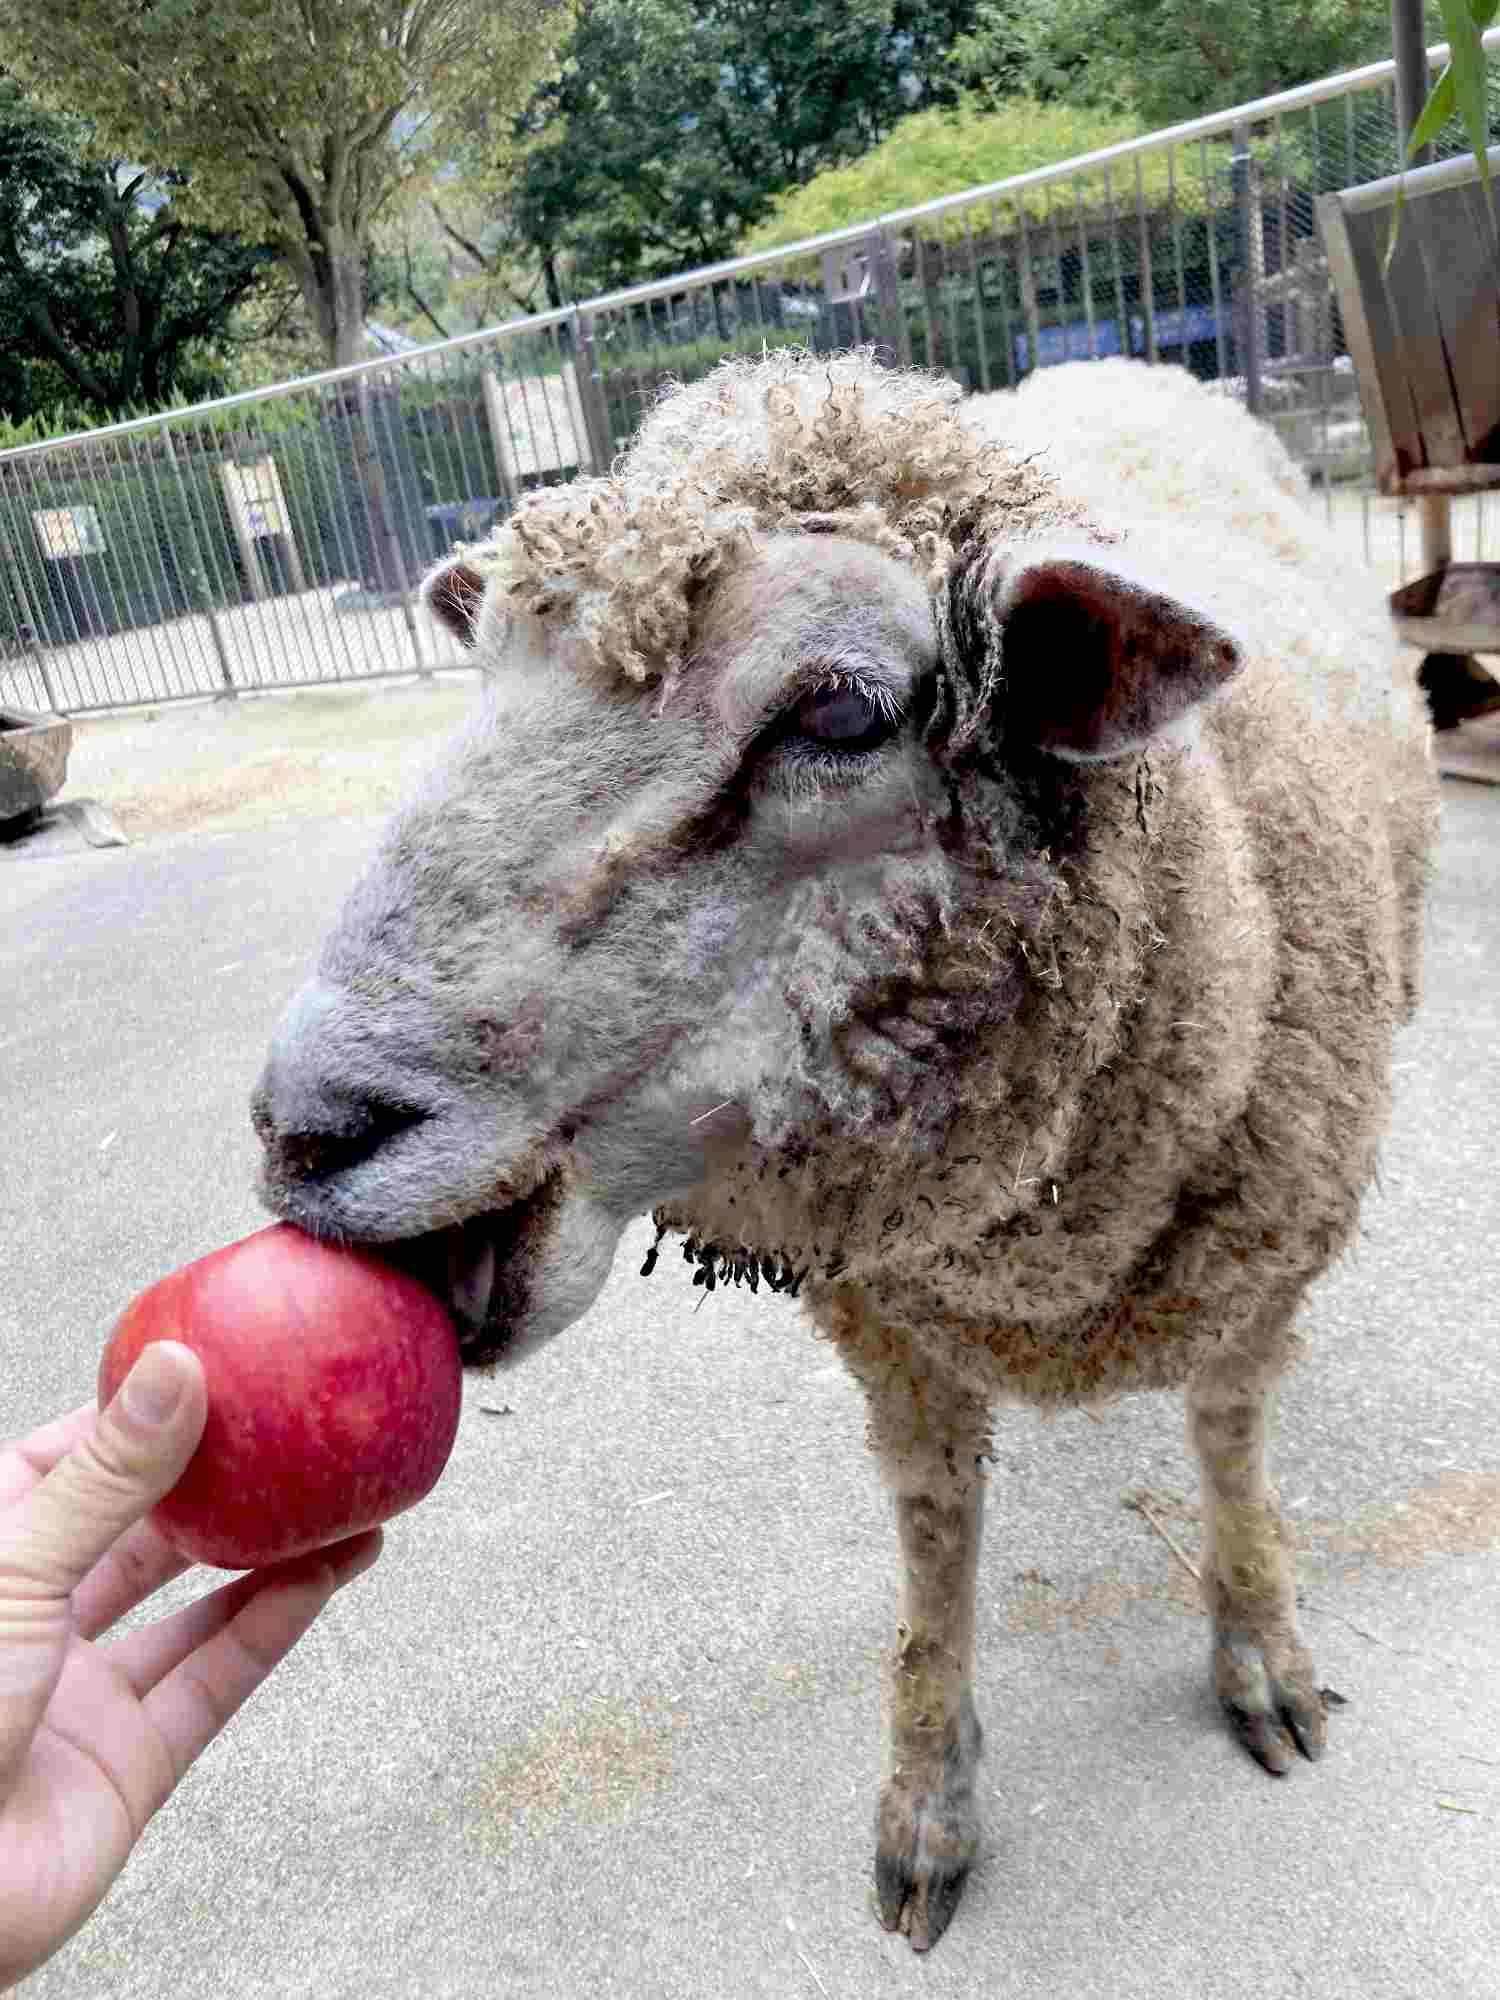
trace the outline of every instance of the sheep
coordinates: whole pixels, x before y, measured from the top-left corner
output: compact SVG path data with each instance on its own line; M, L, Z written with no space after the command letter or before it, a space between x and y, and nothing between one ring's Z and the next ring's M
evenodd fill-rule
M1324 537L1275 438L1180 371L1112 361L1057 367L1010 395L961 403L953 384L850 356L775 355L722 368L663 399L611 475L539 494L487 543L449 558L424 586L430 611L476 651L488 680L481 707L430 780L394 820L278 1028L253 1102L268 1206L319 1235L387 1246L451 1299L470 1362L510 1363L576 1319L599 1294L626 1223L650 1209L710 1292L722 1281L793 1292L865 1392L870 1442L893 1498L900 1555L898 1624L885 1669L875 1877L880 1918L925 1950L950 1921L979 1839L974 1633L980 1519L997 1408L1095 1406L1134 1390L1181 1388L1203 1483L1213 1681L1231 1727L1271 1773L1323 1750L1325 1705L1296 1623L1292 1554L1265 1464L1267 1396L1295 1352L1298 1304L1350 1240L1388 1110L1392 1037L1419 994L1421 908L1435 809L1425 721L1376 592Z

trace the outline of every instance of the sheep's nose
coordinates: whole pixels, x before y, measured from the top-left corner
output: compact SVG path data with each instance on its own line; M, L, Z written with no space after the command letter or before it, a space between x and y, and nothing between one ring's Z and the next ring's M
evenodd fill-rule
M275 1115L273 1088L265 1078L251 1100L251 1120L265 1150L267 1174L283 1182L310 1182L329 1178L371 1157L387 1142L422 1119L425 1114L419 1109L381 1099L323 1098L319 1122L311 1123L305 1114L290 1126L282 1126Z
M325 1181L367 1160L389 1141L426 1117L425 1111L395 1096L349 1081L350 1063L340 1060L339 1006L336 997L314 985L296 996L276 1032L268 1061L251 1099L251 1119L265 1152L265 1174L268 1184L287 1186Z

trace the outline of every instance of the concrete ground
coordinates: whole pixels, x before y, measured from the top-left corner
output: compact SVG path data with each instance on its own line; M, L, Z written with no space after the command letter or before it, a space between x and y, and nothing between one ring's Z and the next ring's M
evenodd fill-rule
M1125 1497L1141 1492L1189 1558L1199 1537L1176 1399L1137 1398L1102 1419L1010 1417L1000 1428L982 1585L979 1684L989 1838L952 1931L927 1962L878 1929L868 1897L879 1655L889 1631L895 1551L854 1394L830 1356L777 1299L692 1292L680 1261L639 1280L639 1231L589 1318L512 1376L473 1379L447 1475L184 1784L87 1930L24 1989L28 2000L465 2000L617 1994L635 2000L857 2000L918 1993L1092 2000L1480 2000L1500 1992L1500 1176L1500 790L1450 782L1432 914L1428 1004L1400 1045L1396 1118L1361 1244L1308 1306L1309 1357L1285 1389L1276 1452L1282 1494L1300 1533L1305 1631L1340 1707L1327 1761L1273 1782L1222 1733L1206 1685L1206 1629L1181 1563ZM135 842L103 851L60 839L0 851L0 1127L5 1149L0 1311L0 1436L88 1397L105 1332L127 1298L170 1267L257 1225L246 1101L271 1024L372 840L378 811L470 697L461 680L188 709L83 726L69 789L111 806Z

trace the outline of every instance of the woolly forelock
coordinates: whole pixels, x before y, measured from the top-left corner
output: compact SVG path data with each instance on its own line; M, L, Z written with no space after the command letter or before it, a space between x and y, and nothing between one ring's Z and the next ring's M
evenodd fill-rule
M834 532L873 544L915 568L935 590L975 536L1022 538L1048 525L1082 517L1060 499L1049 477L1001 443L976 437L956 417L961 389L944 377L884 369L868 348L832 356L781 348L754 360L728 360L695 385L670 385L611 474L532 494L493 538L465 552L508 605L566 633L586 670L642 685L670 679L691 653L694 605L706 586L749 557L761 535L791 532Z

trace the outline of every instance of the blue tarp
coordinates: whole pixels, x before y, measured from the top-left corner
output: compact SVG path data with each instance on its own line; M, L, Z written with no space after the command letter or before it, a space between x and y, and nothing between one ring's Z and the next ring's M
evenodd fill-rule
M1036 366L1047 367L1071 360L1119 355L1122 351L1118 319L1096 319L1092 322L1081 320L1040 329ZM1157 351L1216 339L1218 319L1212 305L1191 305L1184 308L1160 309L1153 314ZM1141 356L1147 352L1146 325L1144 314L1131 314L1129 321L1130 353ZM1017 374L1027 372L1031 365L1029 335L1020 331L1013 336Z

